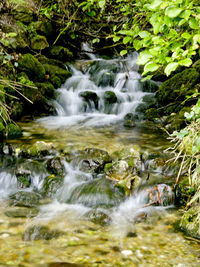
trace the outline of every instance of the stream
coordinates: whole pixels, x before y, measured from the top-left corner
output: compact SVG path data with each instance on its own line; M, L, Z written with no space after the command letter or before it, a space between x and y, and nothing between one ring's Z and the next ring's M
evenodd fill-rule
M137 53L132 54L123 59L105 59L95 56L88 49L88 59L78 60L72 65L67 66L72 72L72 77L67 80L58 91L58 98L52 102L56 111L54 115L32 121L25 117L19 124L24 131L21 139L8 141L4 146L4 156L0 156L0 199L1 203L0 218L0 266L47 266L51 267L70 266L164 266L184 267L200 266L200 246L193 240L184 236L176 227L182 211L177 209L174 204L173 182L179 166L167 164L168 156L164 151L171 145L163 132L152 123L144 121L143 111L149 101L154 101L154 92L145 89L136 65Z

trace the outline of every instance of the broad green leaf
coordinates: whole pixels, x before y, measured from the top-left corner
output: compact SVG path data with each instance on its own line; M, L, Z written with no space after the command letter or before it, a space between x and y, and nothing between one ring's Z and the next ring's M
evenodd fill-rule
M152 35L147 31L141 31L141 33L140 31L138 35L142 38L150 37Z
M166 15L171 18L174 18L178 16L183 10L182 8L172 7L174 6L171 6L167 7L165 11L165 15Z
M191 38L191 34L187 33L189 32L184 32L181 36L182 38L187 39Z
M189 24L190 28L195 29L199 29L199 24L197 20L193 17L191 19L190 17Z
M187 66L188 67L192 64L192 60L189 58L185 58L187 59L184 59L178 62L179 64L179 65L183 66Z
M191 10L186 10L182 12L180 16L182 18L186 20L188 20L191 14Z
M177 62L171 62L173 63L169 63L166 67L164 71L168 77L171 73L172 72L175 70L176 70L177 66L178 68L179 63Z
M199 43L200 43L200 34L197 34L193 36L193 40Z
M153 56L147 49L146 51L142 51L139 55L137 59L137 64L141 65L145 65Z
M127 36L123 38L123 43L125 44L129 43L132 39L132 37L128 36Z
M155 0L150 4L146 5L149 10L154 10L161 5L163 1L161 0Z
M180 26L187 22L187 20L183 19L181 19L178 24L178 26Z
M153 31L156 36L160 31L160 29L163 23L162 22L158 22L154 24L153 27Z
M7 37L13 38L17 36L17 33L13 32L9 32L11 33L7 33L6 36Z
M189 134L188 130L184 129L183 128L180 132L174 131L172 135L173 136L175 136L179 138L180 139L182 139Z
M98 2L100 9L101 7L101 9L105 6L106 2L105 0L101 0L100 2L99 0L99 4Z
M173 22L172 18L168 17L169 16L164 16L164 22L168 27L172 27L173 26Z
M127 50L121 50L120 53L121 56L123 56L127 54Z
M194 116L195 115L193 111L189 112L191 113L185 112L184 115L187 120L191 120Z
M120 37L118 36L114 36L113 39L114 42L116 42L120 40Z
M159 67L159 65L153 62L150 62L146 64L144 68L144 71L145 73L152 72L156 71Z

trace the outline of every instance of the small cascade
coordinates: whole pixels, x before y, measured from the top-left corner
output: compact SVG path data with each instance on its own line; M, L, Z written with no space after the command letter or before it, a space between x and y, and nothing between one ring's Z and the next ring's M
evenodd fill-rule
M86 53L90 58L90 60L77 61L73 66L69 66L72 72L72 77L68 79L62 87L58 89L59 95L57 99L54 103L56 109L57 115L44 118L39 120L45 127L55 129L72 126L96 127L114 124L123 120L126 114L137 114L136 109L143 101L144 96L152 93L143 92L140 83L141 76L138 72L138 68L136 61L138 55L136 52L129 55L126 59L120 60L118 58L109 60L98 58L86 47L85 49Z

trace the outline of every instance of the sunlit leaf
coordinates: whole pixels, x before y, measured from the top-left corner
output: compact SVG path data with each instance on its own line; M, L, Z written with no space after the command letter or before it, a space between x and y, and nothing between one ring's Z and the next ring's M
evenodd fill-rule
M185 58L187 59L184 59L178 62L181 66L185 66L189 67L192 63L192 60L189 58Z
M178 68L179 63L177 62L172 62L174 63L169 63L166 67L164 71L165 71L165 72L168 77L171 73L172 72L175 70L176 70L177 66Z
M178 16L183 10L182 8L172 7L174 6L171 6L167 7L165 11L165 15L166 15L171 18L174 18Z

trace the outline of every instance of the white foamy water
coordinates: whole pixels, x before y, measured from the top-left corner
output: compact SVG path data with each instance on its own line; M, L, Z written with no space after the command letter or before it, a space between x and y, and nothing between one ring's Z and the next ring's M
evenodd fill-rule
M79 127L83 126L90 127L109 125L114 124L122 120L127 113L135 113L137 106L142 102L143 96L150 93L142 92L140 82L141 76L138 72L138 67L136 64L136 60L138 55L136 52L129 56L123 60L116 59L106 60L98 58L89 51L87 46L84 50L90 53L86 53L91 59L86 71L82 71L81 68L71 67L72 75L58 91L60 96L53 102L56 109L57 115L43 118L38 120L40 122L47 128L54 129L64 128L75 125ZM106 100L106 94L111 94L115 94L117 100L113 101L113 104ZM89 97L84 97L83 95L87 91L94 96ZM84 64L85 60L81 62Z

